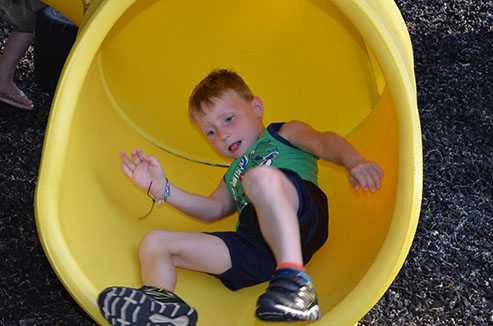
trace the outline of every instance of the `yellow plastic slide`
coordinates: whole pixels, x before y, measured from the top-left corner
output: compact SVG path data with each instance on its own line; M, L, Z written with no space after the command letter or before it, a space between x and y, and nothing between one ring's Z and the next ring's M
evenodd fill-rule
M353 325L367 313L389 287L405 260L415 232L420 212L422 184L421 135L417 107L411 43L401 15L392 0L341 0L208 0L93 0L45 0L80 26L78 37L66 63L56 91L46 135L36 195L35 207L38 231L47 256L58 276L70 293L92 318L102 325L106 324L96 304L98 293L107 286L118 285L137 287L141 286L137 253L139 241L149 230L157 228L194 231L233 230L237 216L212 224L198 222L165 205L157 207L145 220L139 220L150 208L151 200L123 174L119 167L119 151L139 147L160 160L173 183L192 192L209 194L223 175L228 161L217 155L188 120L187 105L189 95L195 84L214 68L232 68L242 76L265 105L265 123L295 119L303 120L320 130L333 130L345 136L367 157L380 163L385 173L382 189L374 194L353 191L343 168L320 162L319 183L329 198L330 228L328 241L307 266L316 286L323 317L310 325ZM267 284L232 292L211 276L180 269L176 292L199 311L199 325L265 325L254 318L255 302Z

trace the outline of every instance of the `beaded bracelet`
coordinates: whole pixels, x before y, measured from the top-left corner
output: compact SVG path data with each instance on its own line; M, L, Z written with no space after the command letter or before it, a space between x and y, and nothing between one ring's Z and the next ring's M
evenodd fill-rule
M160 200L156 201L156 204L159 205L167 201L168 198L170 194L170 183L168 179L166 177L166 183L165 187L164 198ZM156 198L154 196L152 197L155 202Z

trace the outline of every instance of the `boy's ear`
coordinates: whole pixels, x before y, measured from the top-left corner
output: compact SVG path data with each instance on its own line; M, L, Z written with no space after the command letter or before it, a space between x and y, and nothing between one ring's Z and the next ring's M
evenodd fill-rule
M252 102L253 108L258 118L262 117L264 110L264 108L262 100L258 96L254 96L254 97L252 100Z

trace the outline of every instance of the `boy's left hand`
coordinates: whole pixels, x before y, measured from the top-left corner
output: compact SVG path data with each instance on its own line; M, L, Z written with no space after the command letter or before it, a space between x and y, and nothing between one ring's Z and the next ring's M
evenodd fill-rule
M351 183L357 192L361 188L366 192L369 188L371 192L375 192L376 190L381 188L381 183L380 181L383 177L383 171L377 163L370 161L365 160L349 169L349 178Z

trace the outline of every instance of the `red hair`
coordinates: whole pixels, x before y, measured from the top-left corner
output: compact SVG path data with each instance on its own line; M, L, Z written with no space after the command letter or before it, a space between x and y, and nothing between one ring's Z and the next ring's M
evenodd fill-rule
M241 77L236 73L230 70L224 69L217 69L210 73L195 87L190 96L189 101L189 114L192 121L197 114L201 115L204 114L204 109L208 108L214 104L214 99L219 99L227 90L232 90L239 96L245 100L250 101L254 98L253 93Z

